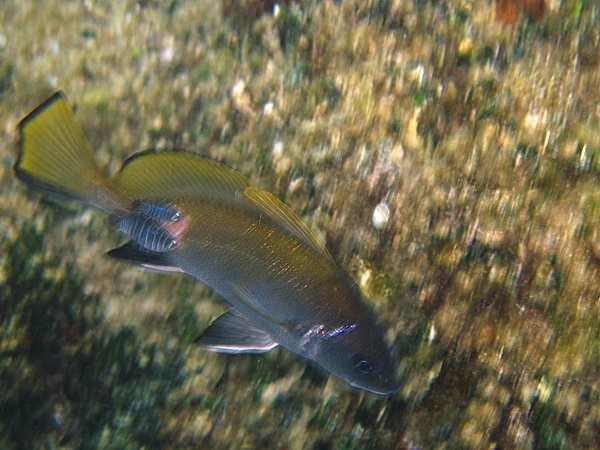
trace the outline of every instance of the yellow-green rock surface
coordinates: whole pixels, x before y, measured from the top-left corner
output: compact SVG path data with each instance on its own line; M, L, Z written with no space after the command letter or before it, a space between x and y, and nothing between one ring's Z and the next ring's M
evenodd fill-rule
M0 344L0 448L210 448L343 449L366 448L597 448L600 439L600 14L596 0L547 1L545 16L536 23L525 17L510 27L494 20L494 4L487 0L307 0L298 2L178 0L169 1L0 1ZM27 191L13 176L19 120L57 89L65 91L103 163L115 172L129 155L148 148L184 148L226 162L284 200L324 239L333 256L353 275L384 325L400 360L401 391L387 398L354 391L282 349L259 355L220 355L206 352L192 341L224 308L217 297L199 283L178 275L153 273L101 256L121 241L105 225L103 214ZM384 201L390 210L386 223L373 225L373 211Z

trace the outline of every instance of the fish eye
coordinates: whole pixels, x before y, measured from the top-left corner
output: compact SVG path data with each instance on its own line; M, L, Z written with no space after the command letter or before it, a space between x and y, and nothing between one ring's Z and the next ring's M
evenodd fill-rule
M359 360L354 366L355 369L364 374L369 374L373 372L374 368L368 361L364 360Z

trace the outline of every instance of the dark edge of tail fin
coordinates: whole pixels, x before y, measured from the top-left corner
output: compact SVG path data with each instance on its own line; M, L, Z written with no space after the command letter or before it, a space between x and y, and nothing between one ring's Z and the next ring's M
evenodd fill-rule
M36 190L57 195L68 198L75 199L76 197L68 195L52 186L38 181L31 175L20 168L24 156L22 131L27 125L30 122L43 112L55 102L60 99L67 100L63 91L57 91L20 121L18 125L19 133L19 155L13 167L14 172L17 178L27 185Z
M50 106L56 101L61 98L67 101L67 99L63 91L57 91L32 111L25 117L19 122L19 129L22 129L26 124L37 116Z
M58 99L62 98L67 99L63 91L57 91L40 105L24 117L19 123L19 155L13 169L17 178L27 185L44 192L57 193L55 189L42 183L37 182L34 178L25 171L21 169L21 164L23 160L23 130L27 125L30 122L42 113Z
M88 203L81 198L64 191L50 184L44 183L38 180L32 175L18 167L17 168L18 160L13 169L16 177L27 186L40 193L50 194L63 199L77 201L86 204Z

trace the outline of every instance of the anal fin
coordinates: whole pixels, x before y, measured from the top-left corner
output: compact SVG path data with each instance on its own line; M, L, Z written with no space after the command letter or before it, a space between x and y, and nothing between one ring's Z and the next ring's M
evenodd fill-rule
M195 342L204 346L211 351L225 353L263 353L279 345L271 339L269 335L242 316L234 309L230 309L218 317L208 326L200 337Z

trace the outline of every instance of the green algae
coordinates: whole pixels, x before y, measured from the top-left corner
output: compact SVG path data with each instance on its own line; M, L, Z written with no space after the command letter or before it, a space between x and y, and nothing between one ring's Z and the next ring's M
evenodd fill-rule
M493 22L493 2L321 1L282 4L277 15L262 9L266 2L222 2L225 18L212 2L177 1L166 4L125 2L114 8L101 1L72 6L54 17L55 7L12 2L3 4L4 42L0 49L0 83L7 126L1 129L3 207L7 215L45 222L44 240L24 228L20 239L31 243L14 271L39 274L15 288L38 298L34 316L52 302L26 287L38 281L73 294L49 309L58 325L48 328L39 349L54 349L54 357L25 353L21 344L29 326L15 326L20 309L15 303L2 303L3 353L9 379L21 387L2 397L13 411L21 401L38 405L38 413L15 415L11 427L0 425L0 446L11 448L31 437L23 430L36 429L36 443L51 435L57 447L79 446L61 435L68 428L77 437L89 432L97 445L198 447L355 448L441 447L458 448L594 448L598 436L600 335L598 301L600 266L598 97L598 13L594 1L554 2L539 23L525 18L512 27ZM16 122L55 88L66 90L101 156L116 170L128 155L148 147L185 147L231 164L290 204L324 237L333 255L352 272L385 326L400 356L401 393L388 399L373 400L352 391L283 351L257 356L207 355L189 345L201 329L222 310L206 301L207 292L173 276L128 274L121 292L103 291L102 276L67 265L52 269L61 258L73 260L73 245L97 255L111 247L100 217L91 216L83 243L54 242L73 231L80 210L52 211L56 204L46 200L34 214L11 178ZM76 385L59 416L63 425L57 428L53 400L64 384L41 385L40 379L60 380L67 369L78 375L85 370L72 362L75 354L101 375L88 380L94 387L106 378L105 405ZM392 213L384 232L372 227L371 212L383 200ZM79 419L69 412L79 396L90 399L90 412L103 423L93 428L83 408ZM70 274L71 283L44 276L45 272ZM122 324L138 313L142 318L135 328ZM71 308L91 315L83 326ZM114 277L107 261L92 266ZM184 353L186 378L177 372ZM143 429L158 440L142 440ZM72 330L67 342L60 330ZM102 314L110 305L111 321ZM169 335L157 340L158 329Z
M41 252L44 235L31 225L24 225L13 243L4 238L0 245L3 250L3 287L0 299L0 388L4 394L0 399L0 440L6 448L68 447L73 448L135 448L161 445L165 438L161 434L160 408L165 407L170 392L181 383L182 360L178 355L157 351L156 346L142 344L133 328L125 328L115 333L101 331L102 311L99 294L87 294L78 271L70 262L59 268L60 261ZM65 274L57 279L48 274L57 268Z

